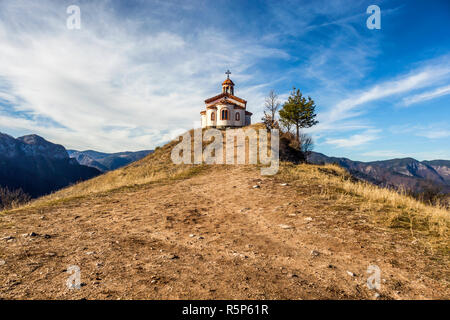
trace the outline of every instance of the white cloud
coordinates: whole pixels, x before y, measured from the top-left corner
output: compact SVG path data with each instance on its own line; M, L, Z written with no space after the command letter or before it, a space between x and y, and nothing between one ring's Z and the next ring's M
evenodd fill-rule
M440 87L434 90L425 92L420 94L414 95L410 97L406 97L403 99L403 103L406 107L407 106L421 102L434 99L443 96L450 94L450 85L442 87Z
M366 144L379 138L378 133L382 130L370 129L362 133L352 135L347 138L329 138L325 139L325 143L328 144L333 145L340 148L346 148L360 146Z
M450 136L450 130L442 129L438 129L434 130L432 129L430 130L423 130L422 132L418 132L417 135L431 139L435 139L446 138Z
M394 126L389 129L394 134L412 135L429 138L430 139L435 139L446 138L450 136L450 131L448 128L448 122L439 122L426 125L418 125L410 124L399 126Z
M404 158L410 156L410 155L400 152L392 150L374 150L360 154L363 156L378 159L383 159L400 158Z
M0 86L0 99L12 103L7 113L0 111L2 130L14 129L36 133L70 148L93 148L104 151L148 149L162 143L179 132L190 128L191 124L199 119L204 99L218 93L226 68L232 69L237 94L243 93L250 109L258 107L267 89L263 87L244 85L251 82L251 76L240 76L262 58L287 59L288 55L280 50L264 46L245 38L231 40L219 30L204 30L193 34L147 29L143 32L137 32L142 26L140 21L122 20L109 11L105 2L82 4L82 30L67 30L65 22L67 16L64 6L49 1L33 5L28 2L0 2L0 77L8 86Z
M320 123L311 130L317 132L327 130L333 130L340 127L343 122L349 119L359 117L368 110L361 108L369 103L385 98L403 94L422 88L434 85L443 81L447 81L450 77L450 62L447 56L438 61L430 61L424 66L418 68L407 74L392 80L388 80L377 84L363 91L349 94L349 97L339 102L324 112L321 112L318 116Z

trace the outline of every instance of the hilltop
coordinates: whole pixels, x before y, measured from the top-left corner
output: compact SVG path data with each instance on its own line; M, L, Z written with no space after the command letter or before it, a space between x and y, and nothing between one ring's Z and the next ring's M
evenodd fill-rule
M335 165L311 165L282 162L278 175L261 177L258 165L173 165L170 160L170 152L177 142L173 141L139 161L44 197L20 208L3 212L0 216L0 261L0 298L99 299L133 298L148 299L374 299L375 291L366 288L367 268L376 264L381 270L380 299L409 299L450 298L448 232L450 223L449 212L442 208L428 206L409 197L356 180L345 170ZM79 265L83 287L79 290L68 290L65 285L68 265Z

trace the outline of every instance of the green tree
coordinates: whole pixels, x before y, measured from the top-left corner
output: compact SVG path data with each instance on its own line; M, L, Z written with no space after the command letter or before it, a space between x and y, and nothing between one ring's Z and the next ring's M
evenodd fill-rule
M314 118L316 117L315 110L315 102L310 98L312 97L305 98L300 91L294 87L293 90L288 98L288 101L283 104L282 108L279 112L280 119L284 123L291 123L296 129L296 139L300 144L300 128L308 128L314 126L319 122Z

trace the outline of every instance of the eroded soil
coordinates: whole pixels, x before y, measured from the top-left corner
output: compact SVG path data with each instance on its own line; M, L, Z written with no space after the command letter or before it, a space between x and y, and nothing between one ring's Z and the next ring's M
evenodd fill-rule
M348 205L338 206L334 201L320 197L322 186L292 182L286 185L277 177L261 177L257 168L235 166L215 169L185 180L157 184L74 200L44 209L29 209L0 216L0 290L0 297L4 299L295 299L374 299L377 291L367 288L368 266L373 265L379 266L381 279L378 299L449 299L449 261L413 239L407 230L385 228L373 222L370 216ZM77 265L81 271L82 289L69 290L65 284L69 276L66 270L71 265Z

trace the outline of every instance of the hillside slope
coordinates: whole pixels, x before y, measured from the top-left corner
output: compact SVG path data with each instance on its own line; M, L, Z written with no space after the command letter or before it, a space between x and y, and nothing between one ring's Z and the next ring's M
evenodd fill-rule
M376 293L366 287L367 267L377 265L381 271L380 299L407 299L450 298L448 238L449 211L427 206L387 190L356 182L342 169L335 166L324 166L283 164L279 174L274 176L261 176L258 166L175 166L168 161L173 142L132 165L103 175L43 198L22 208L0 214L0 271L0 298L99 299L135 298L140 299L331 299L373 299ZM69 275L65 272L69 265L79 265L83 286L78 290L67 290L65 283Z

